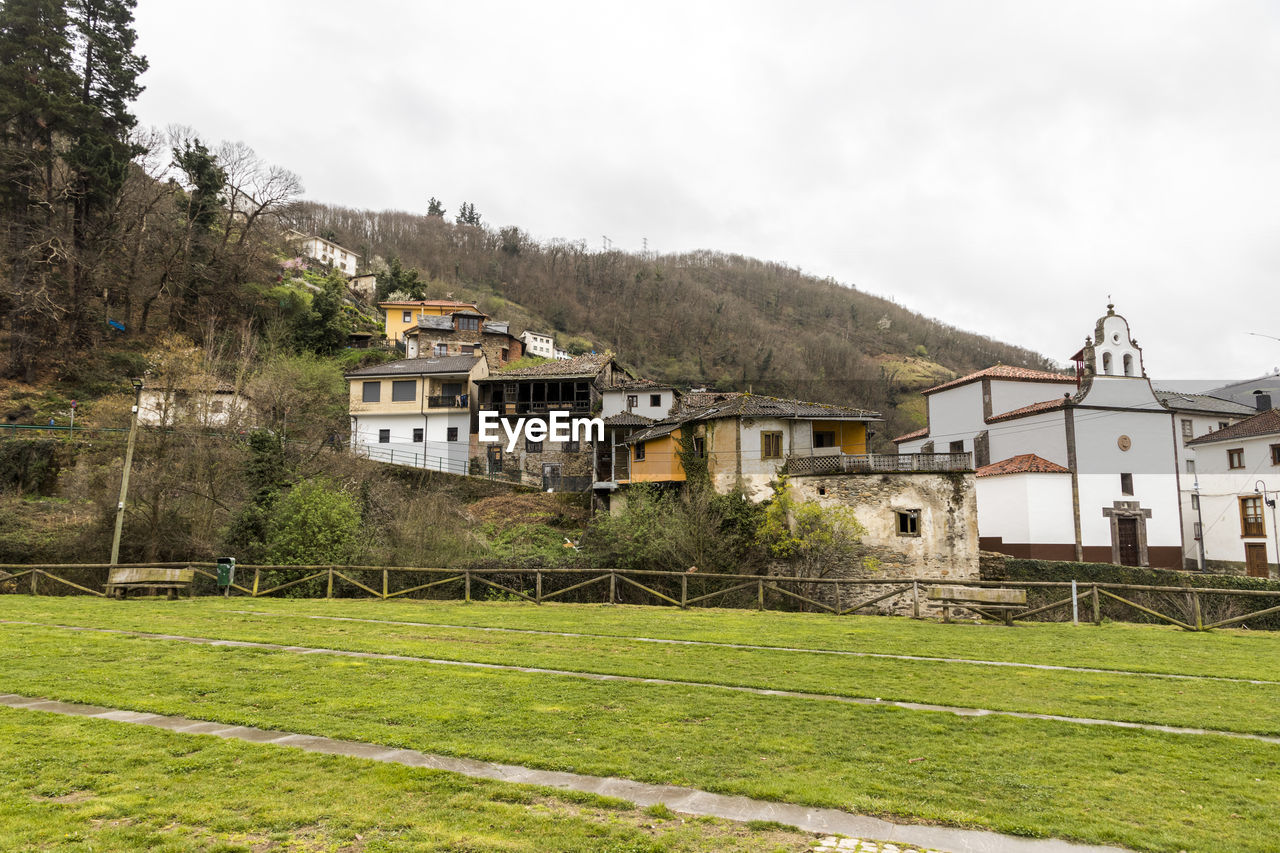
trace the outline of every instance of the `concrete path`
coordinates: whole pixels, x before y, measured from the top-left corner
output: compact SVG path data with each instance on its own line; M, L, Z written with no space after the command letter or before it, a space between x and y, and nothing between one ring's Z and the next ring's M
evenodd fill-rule
M809 832L879 839L958 853L1081 853L1113 851L1119 848L1084 845L1052 839L1029 839L982 831L896 823L832 809L823 809L716 794L691 788L650 784L617 778L550 771L445 756L366 743L169 716L27 697L14 694L0 694L0 704L13 708L109 720L170 730L178 733L211 735L230 739L292 747L311 752L331 754L459 773L465 776L585 792L623 799L644 807L661 803L676 812L740 821L763 820L787 824Z
M391 625L469 630L640 642L645 643L698 646L763 651L795 652L828 655L1018 668L1182 680L1235 682L1259 685L1280 685L1280 681L1248 679L1236 677L1136 671L992 660L849 651L841 650L745 644L621 635L583 633L484 626L406 621L248 610L235 610L227 612L240 614Z
M535 674L544 674L598 681L634 683L721 690L759 695L897 708L908 710L947 713L967 717L998 716L1140 730L1183 735L1230 737L1280 745L1280 736L1090 718L901 701L689 681L454 660L346 650L144 632L131 630L49 624L15 620L0 620L0 625L20 625L81 632L114 634L156 640L235 648L253 648L301 654L333 655L365 659L399 661Z

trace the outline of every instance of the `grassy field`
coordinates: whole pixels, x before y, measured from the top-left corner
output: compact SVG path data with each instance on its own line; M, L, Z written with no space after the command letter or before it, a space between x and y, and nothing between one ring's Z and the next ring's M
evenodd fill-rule
M0 625L0 691L311 733L551 769L617 776L874 814L1154 850L1272 850L1280 824L1280 746L1215 735L1180 735L1051 721L977 717L726 691L708 685L733 685L1265 733L1280 732L1280 685L1247 682L1280 680L1280 638L1244 632L1193 634L1152 626L1035 624L1016 627L935 624L890 618L594 606L410 602L223 600L117 602L8 596L0 600L0 618L40 623ZM470 669L413 661L370 660L184 643L45 627L56 623L667 679L688 683L668 685L592 681L566 675ZM713 841L680 834L706 831L691 823L648 841L672 850L795 843L718 829ZM1102 668L1113 672L1087 673L965 663L858 657L829 652L883 653ZM599 826L599 808L565 809L566 850L580 821ZM11 712L2 717L21 730L35 714ZM626 812L615 831L637 832L636 813ZM263 774L276 766L277 749L253 763ZM1149 673L1246 679L1238 681L1152 677ZM771 648L736 649L695 643L747 643ZM693 645L644 642L637 637L694 641ZM56 725L55 743L76 733ZM484 818L458 815L459 827ZM568 638L534 631L586 633ZM448 819L431 830L447 835ZM245 746L253 757L270 748Z

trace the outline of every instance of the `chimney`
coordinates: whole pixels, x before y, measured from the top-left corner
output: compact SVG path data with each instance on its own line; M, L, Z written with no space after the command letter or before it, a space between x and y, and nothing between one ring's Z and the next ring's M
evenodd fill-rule
M1255 398L1256 410L1262 412L1271 410L1272 406L1272 400L1271 395L1259 389L1252 392Z

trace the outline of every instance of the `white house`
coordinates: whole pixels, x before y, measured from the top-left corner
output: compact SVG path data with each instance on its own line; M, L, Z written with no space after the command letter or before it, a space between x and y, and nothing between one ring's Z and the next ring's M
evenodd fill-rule
M1207 570L1261 577L1278 577L1276 556L1280 551L1280 533L1277 529L1276 499L1280 494L1280 410L1272 409L1269 395L1258 395L1258 413L1234 424L1191 440L1187 445L1194 453L1196 471L1189 496L1194 528L1204 551L1188 555L1190 563L1202 558Z
M644 379L633 379L629 377L620 377L614 384L603 391L601 416L606 419L619 414L628 413L655 421L664 419L671 414L678 398L677 392L673 386L658 383Z
M927 390L927 427L894 440L901 452L973 452L977 469L979 535L984 548L1016 556L1181 568L1184 550L1180 508L1179 436L1174 413L1156 394L1146 374L1141 351L1124 319L1109 304L1107 314L1097 321L1094 335L1076 355L1075 376L998 365Z
M384 462L460 474L467 474L472 416L475 406L475 380L488 376L487 361L481 356L451 356L442 358L421 358L405 359L352 371L345 375L350 384L351 447L356 453Z
M249 419L250 401L230 384L212 376L197 376L176 384L162 384L144 387L140 393L138 419L139 424L145 426L169 427L185 424L207 427L228 427L245 425Z
M358 255L354 252L326 239L316 236L303 236L299 241L301 254L338 269L349 276L355 275L358 263Z
M520 339L524 344L526 354L546 358L553 358L555 353L554 340L552 336L530 330L526 330L520 335Z

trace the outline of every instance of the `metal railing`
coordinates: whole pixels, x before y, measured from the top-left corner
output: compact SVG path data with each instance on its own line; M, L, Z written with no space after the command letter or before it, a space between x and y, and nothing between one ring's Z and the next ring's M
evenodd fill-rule
M428 408L467 408L469 405L469 394L457 394L455 395L430 395L426 397L426 404Z
M973 470L972 456L968 453L949 453L931 454L917 453L913 454L842 454L820 455L791 455L787 457L783 471L789 475L816 475L850 473L906 473L929 472L964 472Z

